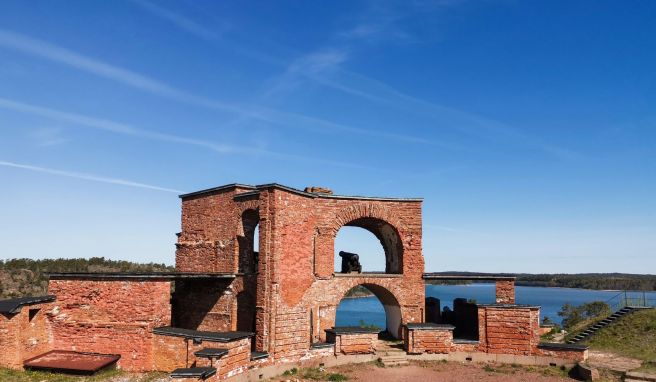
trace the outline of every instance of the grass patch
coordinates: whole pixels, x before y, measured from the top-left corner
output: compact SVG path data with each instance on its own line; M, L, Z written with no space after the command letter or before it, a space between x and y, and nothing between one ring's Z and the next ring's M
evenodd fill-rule
M282 375L287 377L290 376L296 376L300 377L305 380L322 381L345 381L349 379L345 374L329 372L321 368L293 368L284 372Z
M91 376L82 376L59 373L55 373L40 371L22 371L0 368L0 381L25 382L103 382L115 380L128 381L150 382L162 377L166 376L166 373L131 374L123 371L113 369L99 372Z
M281 375L285 376L289 376L296 375L298 372L298 370L295 366L294 368L287 370Z
M608 317L609 316L603 316L601 317L597 317L584 320L576 324L567 330L567 332L563 339L564 343L572 339L579 334L591 326L599 322ZM553 337L556 333L551 336Z
M591 349L606 351L646 361L652 361L656 360L656 309L648 309L650 310L637 311L622 318L607 327L600 330L591 337L587 342Z

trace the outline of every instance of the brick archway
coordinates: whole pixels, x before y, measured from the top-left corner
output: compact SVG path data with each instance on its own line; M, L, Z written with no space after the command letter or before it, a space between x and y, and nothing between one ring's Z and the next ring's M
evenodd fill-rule
M401 328L403 324L409 321L412 322L413 312L409 311L407 306L407 302L402 299L404 292L403 286L399 283L400 277L386 278L368 277L343 277L337 278L327 283L324 287L320 287L311 292L317 295L316 301L320 307L318 314L319 320L317 321L319 330L316 334L325 340L325 330L335 327L338 306L349 290L360 285L365 287L371 291L381 303L385 311L386 321L386 328L392 336L400 338L402 334ZM332 285L329 289L335 291L329 294L325 293L328 284Z
M334 252L334 242L338 232L343 226L357 227L362 228L372 233L380 241L385 253L385 273L403 273L403 255L404 249L403 240L400 233L402 225L400 219L388 208L370 203L361 203L349 207L342 210L337 213L331 226L328 227L330 233Z

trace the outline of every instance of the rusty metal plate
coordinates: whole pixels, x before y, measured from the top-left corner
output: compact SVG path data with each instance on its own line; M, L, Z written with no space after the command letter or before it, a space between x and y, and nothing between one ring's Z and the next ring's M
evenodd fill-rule
M114 364L120 359L120 355L57 350L53 350L43 354L24 361L24 367L35 370L43 370L56 371L80 374L92 374L102 369Z

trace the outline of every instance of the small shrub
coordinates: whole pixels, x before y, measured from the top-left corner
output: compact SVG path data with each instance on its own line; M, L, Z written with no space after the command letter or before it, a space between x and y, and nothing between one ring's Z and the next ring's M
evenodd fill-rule
M318 368L306 368L308 369L304 369L302 374L303 378L311 380L320 380L324 379L324 375L323 371Z
M330 373L327 379L329 381L344 381L348 380L348 376L347 378L345 375L338 373Z
M294 368L287 370L283 373L284 376L288 376L295 375L298 373L298 370L295 366Z

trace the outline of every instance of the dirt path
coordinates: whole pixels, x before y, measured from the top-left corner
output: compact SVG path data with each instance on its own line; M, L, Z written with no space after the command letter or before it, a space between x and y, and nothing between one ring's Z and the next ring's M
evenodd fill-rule
M620 372L624 372L636 369L642 366L642 361L632 358L626 357L611 353L599 351L591 351L589 353L589 357L586 363L593 367L600 369L607 369Z
M567 372L558 368L548 367L531 367L490 364L464 364L453 362L446 363L440 362L412 362L410 366L384 368L371 364L347 365L326 370L327 373L337 373L347 377L348 381L369 382L385 382L389 381L408 382L432 381L449 382L461 382L465 381L488 382L570 382L574 381L567 376ZM303 378L303 369L298 375L276 378L277 381L310 381Z

